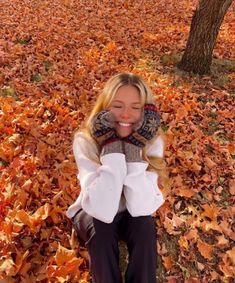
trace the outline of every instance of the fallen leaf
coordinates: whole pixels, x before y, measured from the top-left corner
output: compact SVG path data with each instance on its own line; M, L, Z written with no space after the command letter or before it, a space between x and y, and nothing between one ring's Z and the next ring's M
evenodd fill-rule
M213 259L212 258L213 251L213 247L210 245L204 242L199 239L197 243L197 246L199 251L203 257L209 260Z
M164 267L167 269L165 270L170 270L171 269L173 265L173 261L171 257L172 256L162 256Z
M220 206L219 208L216 204L207 204L207 203L201 206L204 208L204 212L200 215L203 217L207 217L211 219L212 220L216 220L217 217L220 210Z
M229 190L232 195L235 195L235 179L231 179L229 182Z

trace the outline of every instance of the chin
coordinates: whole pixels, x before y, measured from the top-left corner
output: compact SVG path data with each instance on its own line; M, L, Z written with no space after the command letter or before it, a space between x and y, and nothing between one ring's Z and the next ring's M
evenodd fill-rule
M132 133L127 132L129 133L118 133L120 136L121 137L123 138L126 137Z
M132 130L131 129L127 129L123 128L125 129L121 128L123 129L116 129L119 136L123 138L126 137L132 133Z

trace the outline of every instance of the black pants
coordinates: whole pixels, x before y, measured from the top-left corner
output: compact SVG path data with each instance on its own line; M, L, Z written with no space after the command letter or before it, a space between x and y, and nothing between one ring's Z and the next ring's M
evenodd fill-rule
M154 221L151 216L132 217L127 210L116 215L112 223L108 224L94 218L88 215L82 210L74 217L74 226L77 231L80 242L85 244L88 250L90 257L90 267L94 283L122 283L121 273L119 267L119 248L118 241L123 240L126 242L129 254L129 263L125 275L125 283L156 283L156 259L157 255L156 244L156 233Z

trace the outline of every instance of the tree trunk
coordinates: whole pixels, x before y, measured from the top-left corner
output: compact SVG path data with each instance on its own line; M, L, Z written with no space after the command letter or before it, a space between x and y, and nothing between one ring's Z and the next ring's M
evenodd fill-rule
M193 16L191 24L190 32L185 51L180 62L178 64L178 68L188 72L198 73L198 74L202 75L210 72L210 68L212 60L213 49L215 45L219 30L225 15L229 7L232 3L232 0L199 0L198 6Z

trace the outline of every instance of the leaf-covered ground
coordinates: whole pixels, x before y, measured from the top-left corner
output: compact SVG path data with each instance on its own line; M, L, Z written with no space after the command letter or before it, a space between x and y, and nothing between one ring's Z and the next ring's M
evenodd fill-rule
M79 247L70 221L64 214L68 206L76 199L80 190L76 175L77 171L71 146L73 133L79 126L89 112L104 82L112 75L124 70L140 74L149 82L157 98L163 121L162 126L168 137L166 158L172 182L172 186L168 199L155 216L158 236L158 282L178 283L211 282L234 282L235 272L235 229L234 132L234 93L235 69L233 60L235 53L234 14L235 4L231 6L222 25L215 49L211 76L202 77L190 75L178 71L175 67L185 47L191 20L197 1L175 0L150 1L68 0L1 0L0 13L0 202L0 282L90 282L86 251Z

